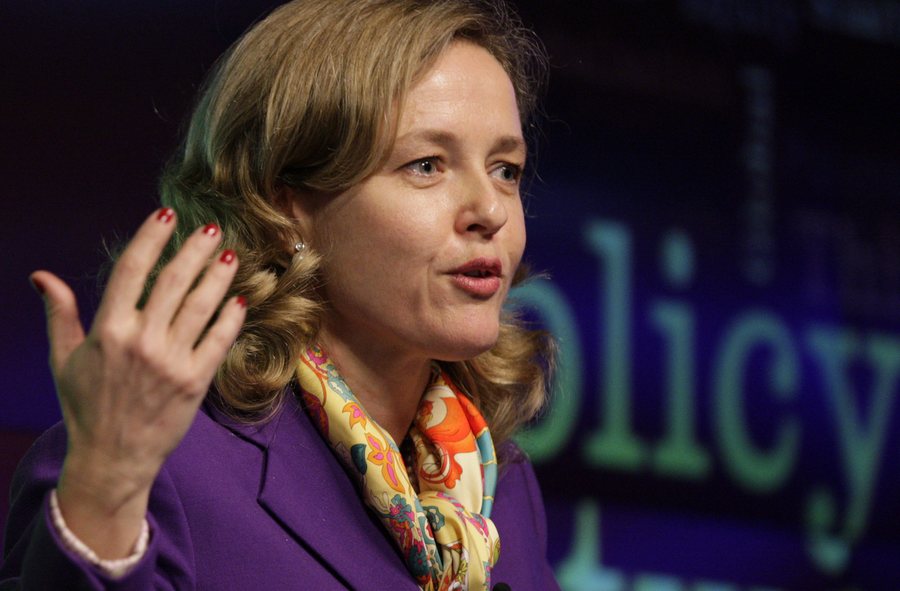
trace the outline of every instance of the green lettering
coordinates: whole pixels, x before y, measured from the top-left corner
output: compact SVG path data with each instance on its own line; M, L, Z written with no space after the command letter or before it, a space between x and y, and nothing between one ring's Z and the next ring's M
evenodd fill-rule
M587 589L594 591L625 591L626 579L618 570L603 568L601 559L600 538L601 532L599 507L594 500L583 500L576 506L574 521L574 537L571 551L557 566L556 575L561 587L565 591L583 591Z
M864 350L861 342L848 331L819 326L809 329L806 339L818 361L837 425L841 446L841 456L849 491L848 507L843 535L849 541L857 541L866 530L874 487L896 390L900 361L900 343L897 339L883 335L872 335L866 341ZM855 397L848 373L851 360L864 353L874 373L873 388L868 415L863 417L859 405L854 402Z
M654 574L643 573L636 575L633 586L633 591L682 591L683 587L680 580L677 577Z
M629 230L620 223L598 221L589 224L584 234L587 247L600 258L601 276L600 291L603 296L600 321L602 328L601 359L599 365L602 387L602 403L599 407L601 428L586 441L584 451L586 459L591 464L637 471L645 459L646 450L632 430L631 411L631 242Z
M778 488L790 474L796 460L801 428L795 418L782 419L777 440L770 450L759 449L754 443L746 426L744 390L743 383L746 362L754 349L762 347L770 351L772 356L769 374L772 391L780 401L791 400L796 393L799 362L787 328L773 315L759 310L743 314L728 330L715 363L713 410L716 430L726 469L739 484L755 492L769 492Z
M655 304L651 312L651 319L667 343L666 381L667 385L667 429L665 437L654 452L653 461L656 468L661 474L698 479L708 474L711 464L709 455L700 445L696 438L695 417L695 385L694 316L686 305L667 301Z
M582 390L582 352L573 311L558 288L546 279L536 278L515 289L510 295L512 306L530 308L538 313L547 329L556 337L559 348L559 360L552 386L552 398L548 414L537 424L519 433L515 438L536 464L552 459L565 445L573 432Z
M739 587L733 584L717 582L699 581L691 585L691 591L739 591Z

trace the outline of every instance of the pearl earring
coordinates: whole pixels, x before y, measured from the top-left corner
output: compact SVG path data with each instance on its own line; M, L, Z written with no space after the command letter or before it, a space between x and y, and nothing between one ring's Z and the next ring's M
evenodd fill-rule
M294 245L295 255L295 256L299 256L300 258L304 257L303 252L306 248L306 244L302 241L299 241Z

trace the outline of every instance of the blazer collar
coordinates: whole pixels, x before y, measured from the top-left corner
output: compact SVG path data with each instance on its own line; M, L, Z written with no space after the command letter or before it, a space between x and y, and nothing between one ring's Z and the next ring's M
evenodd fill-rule
M405 566L394 542L365 507L353 483L292 392L287 390L282 408L267 422L256 424L243 423L208 404L206 410L211 417L240 437L264 450L263 478L257 502L312 554L317 556L348 587L354 589L390 589L414 591L418 588Z

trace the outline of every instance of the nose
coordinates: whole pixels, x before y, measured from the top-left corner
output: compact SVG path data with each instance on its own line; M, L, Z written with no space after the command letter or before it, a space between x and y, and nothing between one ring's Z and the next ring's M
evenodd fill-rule
M487 173L468 175L460 189L462 197L462 201L456 223L456 231L462 233L475 233L484 238L490 238L500 230L506 223L509 217L507 200L515 197L504 194L495 186Z

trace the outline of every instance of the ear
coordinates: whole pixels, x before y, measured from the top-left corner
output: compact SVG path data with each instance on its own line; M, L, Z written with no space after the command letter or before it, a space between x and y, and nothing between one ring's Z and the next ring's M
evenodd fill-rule
M297 226L297 239L301 239L309 245L313 240L314 217L315 207L318 201L315 195L308 191L299 190L286 185L282 185L276 189L274 197L274 205L286 216L294 220ZM286 247L293 253L294 242Z

